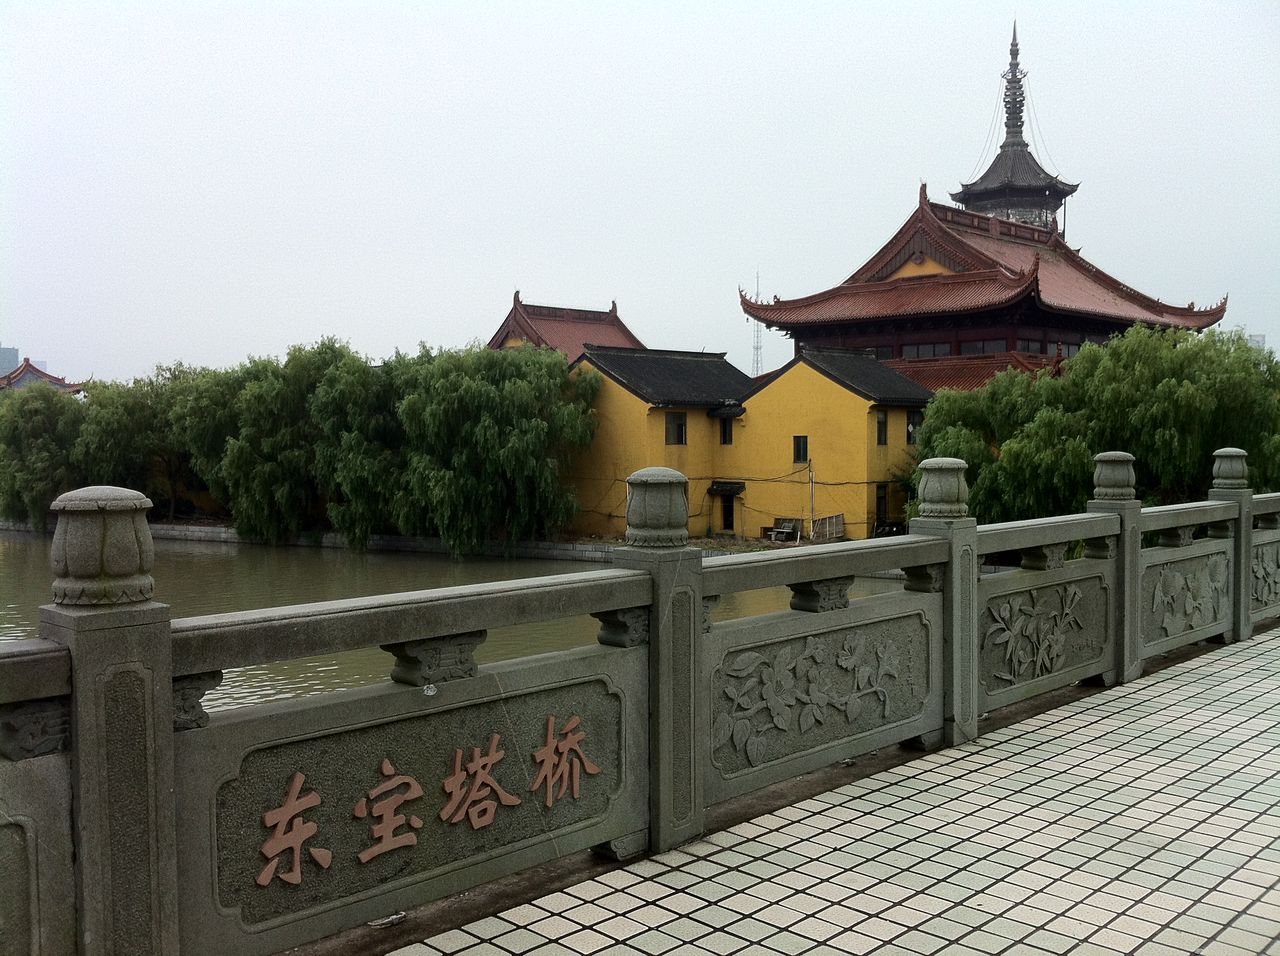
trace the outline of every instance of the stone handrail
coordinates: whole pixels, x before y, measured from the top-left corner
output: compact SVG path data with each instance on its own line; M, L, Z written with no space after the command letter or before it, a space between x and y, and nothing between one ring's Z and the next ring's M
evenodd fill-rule
M687 481L671 469L646 469L630 479L628 546L614 551L615 569L175 620L154 600L146 498L125 489L89 488L60 497L53 549L55 603L41 609L41 638L0 645L0 829L0 868L13 885L28 887L31 921L6 928L6 942L24 952L273 952L576 850L595 847L618 857L669 849L704 833L708 805L898 742L929 748L976 739L981 713L1083 680L1117 683L1140 675L1145 659L1197 640L1242 640L1262 617L1280 614L1280 495L1252 495L1243 451L1221 449L1207 501L1143 509L1136 495L1132 455L1114 451L1096 456L1095 491L1084 514L982 526L968 516L964 461L934 458L921 464L920 511L906 536L705 559L687 544ZM389 680L373 686L204 715L199 702L226 669L375 646L394 657ZM602 621L598 645L478 667L471 652L490 628L583 614ZM721 594L778 586L792 588L791 611L713 622L710 611ZM858 574L904 569L903 589L850 600L849 587ZM1021 551L1021 571L983 575L979 558L997 551Z

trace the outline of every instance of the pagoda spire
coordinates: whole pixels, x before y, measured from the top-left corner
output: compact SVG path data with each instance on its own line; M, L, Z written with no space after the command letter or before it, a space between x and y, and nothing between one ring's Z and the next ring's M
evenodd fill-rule
M1023 123L1025 96L1022 80L1028 75L1019 66L1019 48L1015 19L1010 50L1010 68L1002 74L1005 81L1004 102L1006 117L1006 136L1003 146L1027 146L1023 134Z

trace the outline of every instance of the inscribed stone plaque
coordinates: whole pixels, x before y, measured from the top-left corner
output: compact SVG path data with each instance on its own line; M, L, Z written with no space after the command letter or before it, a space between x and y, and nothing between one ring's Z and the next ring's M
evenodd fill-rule
M33 928L31 924L33 896L32 887L34 876L26 828L19 822L0 824L0 876L3 880L4 891L0 895L0 951L7 953L24 954L33 952Z
M603 817L623 787L624 745L623 700L602 678L336 732L250 751L241 762L238 776L219 787L216 803L218 898L223 907L239 910L241 923L253 927L323 904L458 870L507 851Z

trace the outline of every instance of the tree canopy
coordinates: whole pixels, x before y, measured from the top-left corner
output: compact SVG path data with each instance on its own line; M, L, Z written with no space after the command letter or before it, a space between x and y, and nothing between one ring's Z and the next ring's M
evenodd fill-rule
M1280 469L1280 366L1270 351L1254 347L1239 333L1156 331L1137 326L1104 346L1089 344L1063 365L1060 377L1005 371L983 388L972 392L940 391L928 409L920 438L920 457L960 457L969 464L970 512L984 522L1081 512L1092 491L1093 455L1105 451L1126 451L1134 455L1138 494L1149 502L1161 504L1202 498L1211 483L1212 453L1219 447L1237 446L1249 452L1250 482L1258 490L1275 487Z
M227 371L175 365L129 383L93 383L82 400L45 386L0 394L0 512L39 525L55 495L85 483L122 484L169 502L172 517L180 486L204 484L244 537L275 543L334 528L360 548L377 532L440 536L454 554L474 550L487 540L515 541L554 532L570 520L576 503L561 483L561 464L573 450L590 445L595 419L590 407L599 384L595 375L570 375L564 356L546 349L437 351L426 349L374 365L337 340L327 338L314 345L292 347L284 361L258 357Z

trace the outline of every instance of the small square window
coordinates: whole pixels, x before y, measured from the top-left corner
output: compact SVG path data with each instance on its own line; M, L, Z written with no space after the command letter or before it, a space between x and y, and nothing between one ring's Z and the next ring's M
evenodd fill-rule
M687 445L687 413L681 412L666 412L666 427L665 444L670 445Z
M880 446L884 446L888 444L888 412L884 409L878 409L876 413L876 443Z
M809 458L808 443L808 435L793 436L793 462L797 463L808 462Z

